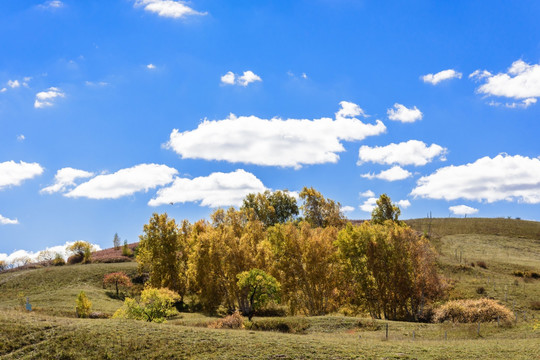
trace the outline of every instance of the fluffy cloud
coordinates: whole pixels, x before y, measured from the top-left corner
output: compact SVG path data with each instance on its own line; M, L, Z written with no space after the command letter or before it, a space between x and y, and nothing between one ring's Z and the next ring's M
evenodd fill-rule
M365 162L372 162L382 164L398 164L403 166L408 165L422 166L432 161L436 157L440 157L444 162L447 149L435 144L428 146L423 141L413 140L396 144L392 143L386 146L380 146L373 147L365 146L361 146L359 150L359 159L357 163L359 165Z
M37 6L43 9L56 9L60 8L64 6L64 4L62 1L58 0L49 0L51 1L46 1L46 2Z
M388 118L395 121L400 121L404 123L412 123L418 120L421 120L423 116L422 112L415 106L412 108L408 108L396 102L393 109L391 108L387 110Z
M10 219L5 217L0 214L0 225L4 225L17 224L19 223L17 219Z
M409 207L410 207L411 204L410 201L405 199L406 200L399 200L397 203L397 204L400 208L405 209Z
M147 65L146 64L147 69L153 70L157 68L156 67L154 64L150 63Z
M344 213L347 212L351 212L355 210L355 208L351 206L345 206L341 207L340 211Z
M382 171L378 174L369 173L361 175L362 177L370 179L379 179L387 181L396 181L405 179L412 176L412 173L396 165L391 168L387 170Z
M468 76L471 78L485 83L477 88L477 92L489 96L503 97L521 100L521 102L515 102L504 105L511 108L518 107L527 107L535 103L540 95L540 64L530 65L521 60L516 60L508 69L506 73L501 73L494 75L485 70L477 70Z
M17 140L20 141L24 141L25 139L25 135L23 134L21 134L17 136Z
M16 88L20 87L20 84L18 80L9 80L7 83L8 86L12 88Z
M206 12L199 12L186 5L185 1L163 0L135 0L134 7L143 7L145 11L151 12L163 17L176 18L184 18L188 16L199 15L206 15Z
M452 69L448 69L439 72L435 74L428 74L421 77L422 80L427 83L431 83L432 85L436 85L441 82L447 80L449 80L455 78L461 79L462 75L463 74Z
M257 193L265 191L266 188L260 180L254 175L241 169L239 169L230 173L215 172L205 177L199 177L192 179L180 178L176 178L171 186L165 188L159 189L155 198L150 200L148 205L153 206L157 206L172 203L199 202L201 206L207 206L212 208L230 206L239 206L246 195L250 193Z
M21 184L24 180L30 179L34 177L42 174L44 170L39 163L28 163L21 161L17 163L13 161L7 161L0 164L0 190L8 186L17 186Z
M366 191L362 193L359 193L359 196L362 197L375 197L375 193L373 191L369 190Z
M366 199L363 204L359 206L360 209L365 212L371 213L376 206L376 202L378 199L374 197L372 197L367 199Z
M47 187L43 188L40 192L49 194L58 192L62 192L66 191L68 187L75 186L75 180L81 178L86 178L90 177L94 175L93 173L82 170L66 167L68 168L63 168L57 171L54 184Z
M517 201L534 204L540 202L540 159L526 157L518 155L512 156L501 154L493 158L484 157L466 165L443 167L431 175L420 178L417 183L417 187L411 192L412 195L426 198L452 200L459 199L493 202L504 200L509 201Z
M52 254L60 254L66 260L70 254L66 249L75 242L67 242L63 245L60 245L47 248L43 250L34 252L30 251L22 250L17 250L10 254L0 253L0 261L5 261L9 264L14 263L15 266L22 265L18 262L23 258L28 259L33 262L37 261L39 256L42 251L47 251ZM91 244L95 251L100 251L101 247L96 244Z
M246 116L237 117L231 114L227 119L214 121L204 120L195 130L182 132L174 129L170 135L170 139L166 146L174 150L183 158L213 160L222 160L234 163L240 162L250 164L299 168L305 164L336 163L339 158L337 153L345 151L342 141L356 141L361 140L368 136L378 135L386 131L385 125L378 119L375 124L366 124L353 117L362 111L359 107L354 108L352 103L341 102L342 109L336 114L336 120L325 118L312 120L292 119L283 120L278 118L268 119L262 119L255 116Z
M36 94L34 105L35 108L41 108L53 106L57 98L62 98L66 96L59 88L51 87L45 91L40 92Z
M226 85L240 85L245 87L254 82L261 81L263 80L252 71L248 70L243 72L243 75L239 75L235 74L231 71L227 72L226 74L221 77L221 82Z
M141 164L130 168L122 169L112 174L99 175L86 182L79 185L72 190L66 193L65 196L74 198L83 197L94 199L115 199L133 194L140 191L147 191L158 186L162 186L172 182L174 175L178 174L177 170L164 165L152 164Z
M458 206L453 206L449 207L449 209L453 214L458 215L469 215L474 214L478 212L478 209L464 205L456 205Z

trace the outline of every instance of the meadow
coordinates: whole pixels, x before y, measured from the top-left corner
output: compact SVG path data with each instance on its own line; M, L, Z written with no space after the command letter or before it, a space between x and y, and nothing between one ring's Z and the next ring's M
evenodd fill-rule
M137 265L132 262L60 266L0 273L0 357L7 359L76 359L85 358L108 359L126 358L141 359L155 358L184 359L472 359L540 359L540 330L533 330L533 325L540 317L540 309L534 306L540 298L540 280L513 275L517 271L540 271L540 223L511 219L418 219L407 221L416 230L426 233L428 225L432 233L432 241L439 253L438 266L450 285L449 299L493 298L510 308L517 316L511 326L498 326L497 322L477 324L436 324L390 321L334 314L323 316L254 317L252 326L237 330L207 328L217 318L198 313L182 313L162 324L120 319L78 319L75 315L75 297L83 289L92 302L94 311L110 315L123 304L111 295L111 290L102 288L103 275L121 270L134 277ZM34 311L28 312L20 309L18 296L21 292L30 299Z

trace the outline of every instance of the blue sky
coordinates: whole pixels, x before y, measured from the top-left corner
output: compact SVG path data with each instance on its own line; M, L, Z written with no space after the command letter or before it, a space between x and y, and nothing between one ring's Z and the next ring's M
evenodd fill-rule
M487 7L484 1L363 1L333 0L287 1L129 0L107 1L35 1L7 0L0 2L0 236L0 253L5 257L16 250L36 251L79 239L109 248L115 233L133 243L153 212L166 212L177 220L206 218L215 208L236 205L245 193L267 189L299 190L310 185L342 204L349 219L367 218L375 197L384 192L401 205L403 218L454 216L511 217L540 220L540 154L539 137L540 93L540 2L495 1Z

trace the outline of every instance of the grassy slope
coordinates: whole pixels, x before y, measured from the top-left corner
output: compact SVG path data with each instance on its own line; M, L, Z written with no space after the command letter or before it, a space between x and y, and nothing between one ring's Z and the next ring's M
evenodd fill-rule
M476 225L473 220L448 219L433 219L432 230L443 236L433 241L441 254L440 262L443 273L456 282L451 297L479 297L475 290L481 285L486 289L487 295L503 301L505 288L507 293L507 305L526 311L527 321L523 321L521 312L518 324L510 328L499 328L494 324L482 324L480 338L476 333L476 325L421 324L390 322L390 341L384 341L384 321L379 322L375 330L371 327L359 327L357 318L334 316L304 318L310 325L306 334L300 335L253 331L216 330L189 326L213 320L199 314L186 314L165 324L150 324L131 321L74 319L74 299L79 290L85 290L94 304L94 310L111 313L121 305L121 301L111 299L101 287L101 279L105 273L116 271L135 272L135 263L81 265L47 268L0 274L0 357L5 358L212 358L281 358L349 358L494 359L500 358L525 359L540 358L540 331L532 332L531 316L540 317L540 313L529 309L530 300L540 299L540 280L525 282L520 278L516 287L511 271L521 269L540 271L540 236L536 236L540 223L534 223L502 219L506 226L501 226L501 219L480 219ZM14 310L19 290L28 295L37 311L30 314ZM485 260L489 269L474 268L460 270L461 264ZM464 222L462 232L472 231L480 234L459 235L459 222ZM462 253L462 262L456 257L456 251ZM421 224L411 224L422 232ZM411 341L413 330L417 339ZM486 234L489 230L499 235ZM449 340L443 340L445 331ZM525 224L521 230L517 225Z

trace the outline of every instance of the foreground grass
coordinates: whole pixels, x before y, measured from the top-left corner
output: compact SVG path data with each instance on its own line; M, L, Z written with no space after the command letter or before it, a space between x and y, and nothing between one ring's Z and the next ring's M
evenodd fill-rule
M540 334L532 332L530 324L508 329L498 328L494 325L485 325L479 338L470 326L445 326L429 324L391 323L389 340L385 340L384 326L377 330L346 326L336 329L335 324L340 321L340 317L310 318L316 325L313 330L304 335L298 335L242 330L218 330L178 325L172 323L156 324L123 320L84 320L8 311L1 311L0 319L0 357L7 359L33 359L37 358L76 359L84 358L95 359L119 358L136 359L181 358L198 359L329 359L504 359L534 359L540 357ZM331 332L321 332L321 320L334 328ZM342 322L356 323L359 319L341 318ZM15 317L19 319L15 326L12 321ZM415 340L411 338L415 330ZM446 330L447 340L443 339Z

